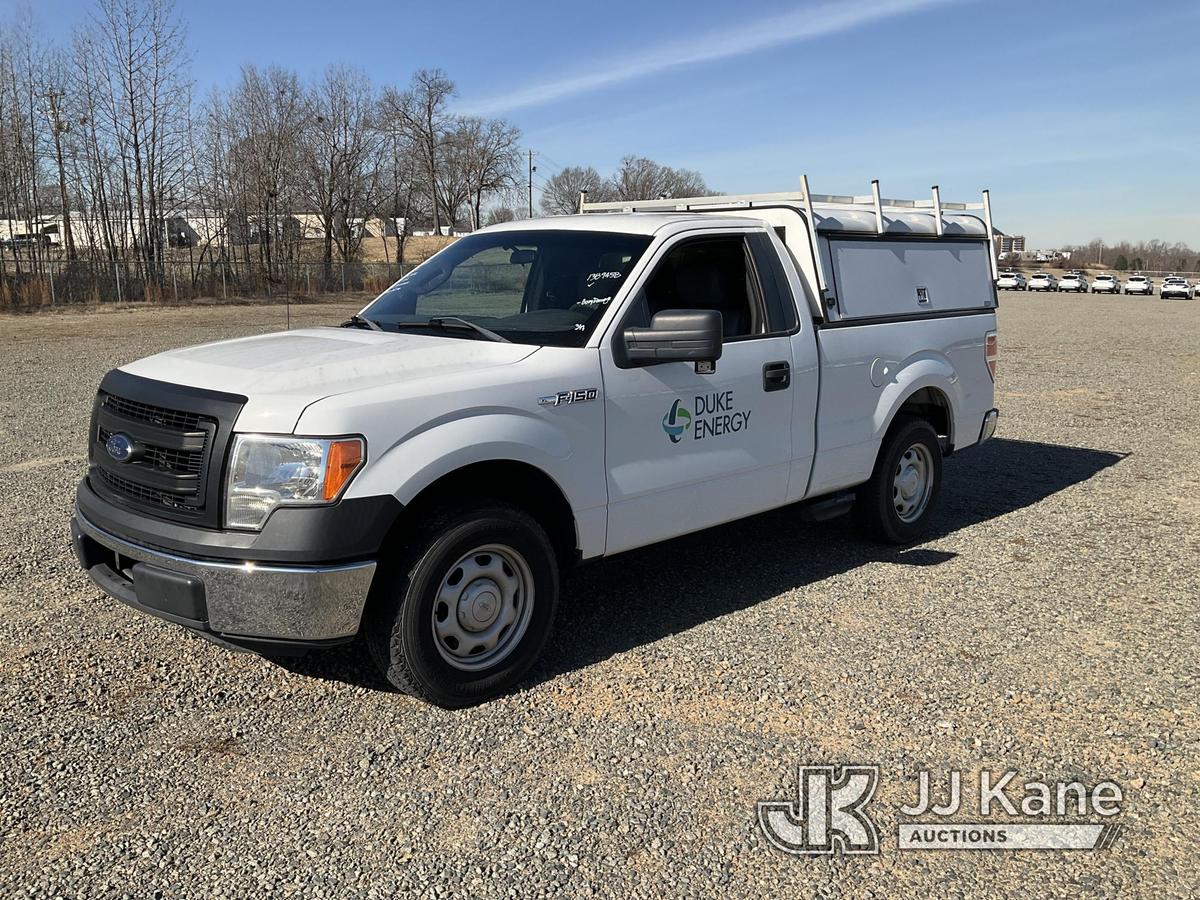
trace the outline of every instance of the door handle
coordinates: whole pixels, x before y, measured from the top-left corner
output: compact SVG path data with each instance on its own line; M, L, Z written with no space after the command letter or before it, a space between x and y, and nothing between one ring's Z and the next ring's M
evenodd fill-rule
M786 390L790 385L790 364L786 361L767 362L763 366L763 389L767 392Z

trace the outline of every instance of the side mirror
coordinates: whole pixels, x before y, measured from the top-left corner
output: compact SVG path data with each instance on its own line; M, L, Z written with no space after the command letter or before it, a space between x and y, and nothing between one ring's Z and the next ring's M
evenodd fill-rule
M626 360L632 365L646 365L674 361L715 362L722 355L723 333L722 313L715 310L666 310L653 315L649 328L627 327L622 334Z

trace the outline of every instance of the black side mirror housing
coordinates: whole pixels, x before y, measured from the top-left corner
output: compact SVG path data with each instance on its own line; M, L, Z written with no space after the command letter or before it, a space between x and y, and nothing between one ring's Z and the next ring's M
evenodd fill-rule
M628 366L642 366L675 361L714 362L721 357L723 344L723 316L718 310L665 310L653 316L649 327L626 327L622 336L625 360Z

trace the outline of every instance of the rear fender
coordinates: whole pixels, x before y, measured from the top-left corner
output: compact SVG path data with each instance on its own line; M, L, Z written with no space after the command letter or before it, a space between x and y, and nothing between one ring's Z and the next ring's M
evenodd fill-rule
M891 380L885 384L879 396L872 424L873 439L878 447L901 407L913 395L924 388L931 388L941 393L947 400L949 408L949 439L953 445L956 424L960 419L960 413L963 406L963 394L958 375L949 359L940 353L927 351L913 356L898 365L890 375Z

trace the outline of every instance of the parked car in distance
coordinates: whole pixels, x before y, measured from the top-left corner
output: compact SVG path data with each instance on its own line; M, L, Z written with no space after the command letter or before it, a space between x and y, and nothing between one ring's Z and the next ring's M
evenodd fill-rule
M1191 299L1194 297L1194 288L1184 277L1167 277L1163 282L1160 288L1160 299L1174 298Z
M1037 272L1032 275L1028 282L1027 289L1031 291L1053 291L1058 289L1058 281L1056 277L1048 273Z
M1009 272L1001 272L996 282L997 289L1002 290L1027 290L1027 283L1025 277L1019 272L1011 271Z
M3 239L3 246L6 248L19 248L39 246L45 248L50 247L52 243L50 235L42 234L16 234Z
M1084 274L1080 272L1067 272L1059 282L1057 290L1062 291L1082 292L1084 293L1088 292L1089 284Z
M1123 291L1126 295L1135 294L1152 295L1153 291L1153 281L1146 276L1140 275L1133 275L1128 278L1124 284Z
M1091 285L1091 291L1094 293L1108 293L1115 294L1120 293L1121 287L1120 283L1116 276L1110 273L1104 273L1096 276Z

